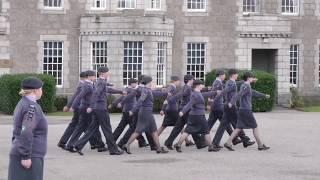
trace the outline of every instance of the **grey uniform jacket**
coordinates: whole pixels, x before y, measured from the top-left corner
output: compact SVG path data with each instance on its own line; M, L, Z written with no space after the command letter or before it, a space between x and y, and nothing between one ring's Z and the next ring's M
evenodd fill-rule
M13 126L14 126L13 134L11 152L10 150L10 155L16 156L20 156L24 160L32 158L42 158L46 155L47 149L47 134L48 128L47 121L39 104L30 100L26 97L22 97L22 98L17 105L14 112L13 118L14 122Z

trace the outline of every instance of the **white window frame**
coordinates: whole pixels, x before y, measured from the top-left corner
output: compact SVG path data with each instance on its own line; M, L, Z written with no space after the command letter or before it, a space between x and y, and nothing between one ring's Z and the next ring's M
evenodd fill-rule
M186 8L188 12L206 12L207 10L207 0L202 0L203 2L203 7L205 8L201 9L197 9L191 8L188 7L189 3L189 1L196 1L198 0L186 0ZM197 2L193 2L195 3ZM191 3L192 5L192 2Z
M117 4L118 9L122 10L123 9L136 9L137 5L137 0L118 0L118 6ZM128 7L126 1L134 1L134 7ZM125 7L120 7L120 5L121 1L125 1ZM131 3L128 4L131 5Z
M43 0L43 5L44 9L53 10L60 10L64 9L64 0ZM50 1L53 3L50 5L53 5L55 1L61 1L61 5L59 6L51 6L45 5L45 1Z
M91 68L96 71L97 71L97 68L103 66L107 66L108 64L108 53L107 51L108 45L107 41L91 41ZM97 46L99 43L99 48L97 48ZM97 52L99 52L99 55L97 55ZM103 47L101 46L102 44L103 46ZM99 60L99 62L96 61ZM100 62L103 61L105 62Z
M298 15L300 12L300 0L285 0L281 0L281 5L280 3L281 9L281 14L284 15ZM292 11L291 13L289 9L289 12L287 11L286 10L287 8L291 9L289 8L291 7L295 8L293 9L293 13ZM290 6L291 5L286 3L292 1L293 1L293 4L295 5L291 6ZM283 6L283 1L285 2L285 5ZM285 9L285 11L283 11L283 7Z
M205 66L206 60L206 43L204 42L188 42L187 45L187 74L192 74L196 80L197 79L205 80L205 76L206 70ZM199 53L196 53L200 51L200 55L199 57L198 54ZM201 72L202 74L203 72L203 77L201 77ZM199 73L200 74L198 77L197 73ZM203 62L202 63L201 61L203 58ZM199 61L201 62L200 63L197 62ZM203 54L201 54L202 53L203 51ZM200 49L199 47L200 45ZM202 47L203 45L203 49Z
M259 1L261 0L243 0L242 10L244 14L250 14L259 13L260 11L260 3ZM253 7L255 10L256 11L252 11ZM253 5L254 3L254 7Z
M144 61L144 42L142 41L124 41L123 43L124 47L123 62L123 78L122 76L123 85L126 86L128 85L128 81L130 78L134 78L138 79L139 75L143 74L143 69L144 69L143 65ZM136 65L136 70L133 69L134 65ZM126 78L124 75L125 71L127 73ZM139 58L141 58L141 63L139 63ZM131 49L132 54L130 55L129 53ZM139 47L139 43L141 43L141 48ZM141 55L139 55L139 51L141 50ZM134 58L136 58L136 63L134 62ZM129 75L130 71L132 73L130 77ZM139 69L139 65L141 65L141 69ZM132 75L136 72L136 76ZM126 44L127 42L128 46L126 48ZM137 55L135 57L135 50ZM131 69L129 68L130 66L131 64ZM131 61L130 63L130 59L131 57ZM131 45L128 44L132 43L131 44ZM134 45L137 44L136 46Z
M95 0L91 0L91 9L94 10L105 10L106 8L106 0ZM99 1L100 3L100 7L97 7L97 2Z
M157 75L156 82L157 86L164 86L166 83L166 71L167 53L167 42L158 42L157 55ZM162 78L161 76L162 73Z
M63 87L64 77L64 64L63 66L64 60L64 42L62 41L43 41L43 55L42 72L43 74L47 74L51 75L55 78L56 82L56 87L60 88ZM57 76L54 76L53 73L54 72L53 67L55 65L56 65L58 69L58 65L61 65L61 84L58 84L58 79L60 79L58 75L59 70L57 70L54 71L57 73ZM45 43L53 43L51 48L47 47L45 47ZM54 56L53 53L56 49L58 55ZM52 58L52 62L50 64L48 61L49 61L48 58ZM53 47L54 43L57 43L57 48ZM58 58L60 57L61 59L61 63L58 63ZM55 63L54 62L54 58L57 58L57 62ZM50 68L49 70L50 65L52 65L51 70L52 71L50 74ZM44 66L46 65L48 66L46 70L45 70ZM59 54L59 50L61 50L61 57ZM45 55L45 50L47 50L47 55ZM45 63L45 58L47 58L47 59L47 63ZM59 47L59 43L61 43L61 48ZM50 49L51 51L51 56L50 53Z
M148 0L148 6L147 10L150 11L160 11L162 8L162 0L152 0ZM159 7L152 7L152 1L154 1L154 2L156 5L157 6L158 3L159 5Z
M290 67L289 72L290 70L289 78L290 82L289 82L292 87L297 87L299 82L299 68L300 52L299 45L297 44L293 44L291 45L290 46ZM296 73L294 77L293 73ZM295 82L294 84L294 80L295 78Z

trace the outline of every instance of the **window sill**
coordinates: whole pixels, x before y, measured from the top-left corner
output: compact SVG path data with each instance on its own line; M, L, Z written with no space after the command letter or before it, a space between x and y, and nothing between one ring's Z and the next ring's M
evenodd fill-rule
M281 13L281 15L286 16L299 16L299 13Z
M59 8L43 8L45 9L41 9L41 14L66 14L66 9L61 8L57 9Z
M121 11L124 10L135 10L137 8L116 8Z
M106 10L106 8L90 8L91 11L102 11Z

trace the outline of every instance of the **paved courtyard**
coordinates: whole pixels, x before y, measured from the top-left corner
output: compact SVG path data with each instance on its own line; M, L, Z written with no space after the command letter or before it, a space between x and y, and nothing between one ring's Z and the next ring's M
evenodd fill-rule
M169 154L164 154L158 155L148 149L139 149L136 142L132 147L133 155L111 156L91 150L86 146L83 157L60 150L56 146L58 140L68 122L69 117L49 117L49 136L48 153L45 162L45 180L103 180L107 179L118 180L141 180L145 179L156 180L207 180L205 179L226 180L242 179L251 180L320 180L320 148L319 143L320 133L319 129L320 125L319 113L308 113L286 110L276 110L270 113L258 113L256 115L262 136L267 145L271 146L272 150L264 152L258 152L256 146L246 149L238 145L235 152L230 152L224 149L216 153L208 153L207 149L197 150L193 147L189 148L183 147L183 153L179 154L172 150ZM0 180L7 180L8 151L9 153L12 127L9 117L0 117ZM120 119L120 115L111 115L113 127L115 127ZM161 142L163 143L171 128L165 131L161 138ZM161 124L161 117L156 114L157 123ZM218 124L216 124L211 134L215 133ZM252 137L252 133L247 130L249 136ZM222 142L226 140L227 136L225 135Z

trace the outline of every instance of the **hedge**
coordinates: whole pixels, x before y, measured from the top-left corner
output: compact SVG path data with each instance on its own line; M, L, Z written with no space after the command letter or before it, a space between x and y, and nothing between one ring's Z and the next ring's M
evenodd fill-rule
M253 98L252 105L253 103L253 111L256 112L264 112L271 111L273 107L275 99L276 93L276 81L274 75L271 74L263 71L257 70L252 70L251 72L253 73L258 80L257 82L252 84L253 89L266 94L268 94L272 97L270 99L260 98ZM206 74L206 79L205 84L208 86L212 85L212 83L215 79L216 78L215 74L216 70L212 70L212 71ZM239 71L239 75L238 80L242 80L243 73L247 71L241 70L243 71ZM229 79L228 75L226 78L226 80ZM227 71L229 70L225 70L227 75L228 74Z
M13 114L16 105L21 98L19 95L21 81L25 78L29 76L32 76L40 78L44 83L43 90L43 95L39 102L44 112L53 112L54 110L54 103L56 92L56 83L54 77L50 76L51 75L39 74L15 74L11 75L9 74L5 74L7 75L2 75L0 78L0 111L7 114Z

